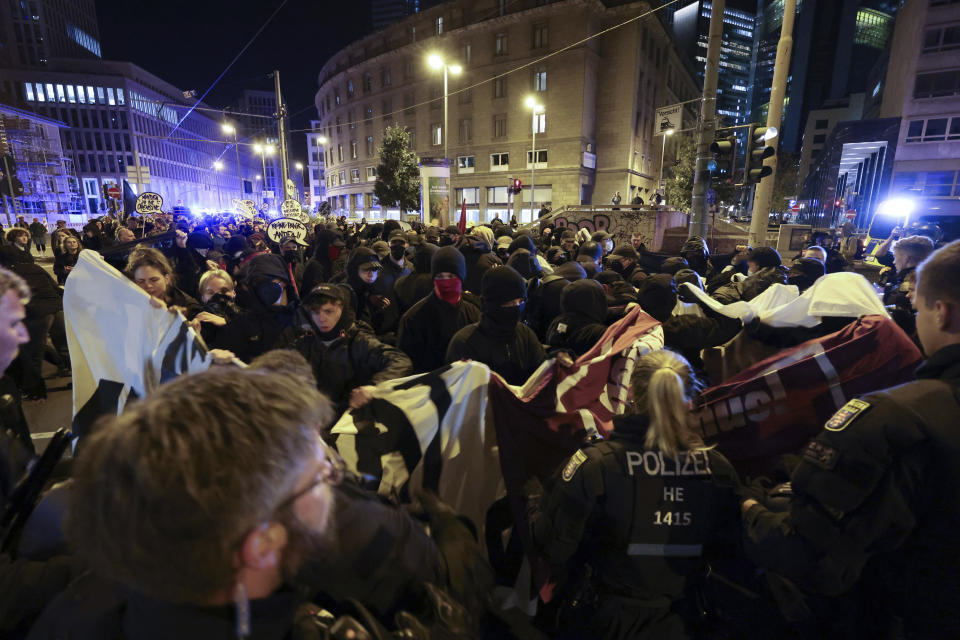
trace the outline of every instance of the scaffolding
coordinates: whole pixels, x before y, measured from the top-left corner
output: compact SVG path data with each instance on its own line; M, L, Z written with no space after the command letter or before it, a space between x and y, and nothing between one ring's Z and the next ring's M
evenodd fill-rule
M24 194L15 198L3 198L9 223L18 216L36 217L46 221L49 216L66 219L67 214L82 214L84 210L83 194L71 158L64 157L60 137L61 123L0 104L0 155L10 154L16 163L16 177L23 183Z

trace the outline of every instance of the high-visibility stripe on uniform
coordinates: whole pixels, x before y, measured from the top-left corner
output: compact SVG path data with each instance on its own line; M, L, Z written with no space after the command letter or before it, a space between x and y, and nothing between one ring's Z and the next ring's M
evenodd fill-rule
M702 555L702 545L665 544L651 544L633 543L628 545L627 554L631 556L685 557L697 557Z

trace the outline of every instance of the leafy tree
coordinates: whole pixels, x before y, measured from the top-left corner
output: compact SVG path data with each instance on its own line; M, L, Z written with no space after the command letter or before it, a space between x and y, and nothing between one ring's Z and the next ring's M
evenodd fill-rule
M415 152L410 149L411 143L410 134L403 126L395 125L387 128L384 133L383 141L378 150L380 162L377 168L377 176L374 188L374 195L383 206L397 206L402 214L409 210L418 210L420 206L420 182L419 159Z
M696 143L694 135L685 134L673 137L677 139L674 164L665 171L665 193L669 206L675 210L690 211L695 174L696 152Z
M783 213L788 210L788 199L797 197L800 189L799 177L799 159L789 152L781 151L778 155L777 171L774 177L774 184L770 207L771 212Z

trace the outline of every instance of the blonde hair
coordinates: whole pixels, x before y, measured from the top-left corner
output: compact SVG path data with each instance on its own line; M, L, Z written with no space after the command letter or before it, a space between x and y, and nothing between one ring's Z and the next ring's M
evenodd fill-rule
M704 448L704 444L700 437L689 429L687 420L690 402L702 387L687 360L671 350L662 350L647 354L639 359L635 365L631 384L633 395L633 409L635 413L648 415L649 422L645 443L646 449L657 450L670 455L675 455L682 450Z
M207 283L213 279L222 279L227 284L227 288L232 291L235 290L235 284L231 276L226 271L219 269L205 271L201 276L198 285L198 289L201 295Z

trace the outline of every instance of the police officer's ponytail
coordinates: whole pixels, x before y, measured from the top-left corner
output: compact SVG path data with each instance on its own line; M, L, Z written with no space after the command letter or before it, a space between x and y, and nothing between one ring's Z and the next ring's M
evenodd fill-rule
M649 423L645 445L647 449L660 451L675 456L679 451L705 447L700 437L689 429L687 422L690 402L699 390L700 385L689 364L681 355L669 350L661 350L644 355L636 363L631 383L633 394L633 412L648 415Z

